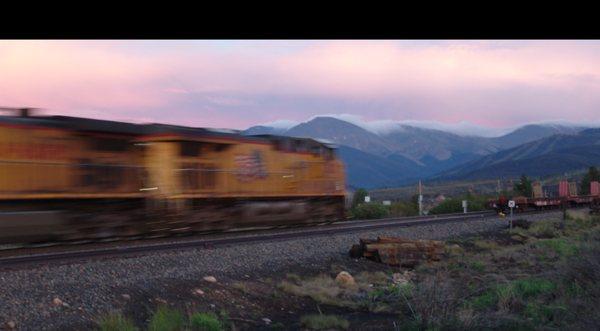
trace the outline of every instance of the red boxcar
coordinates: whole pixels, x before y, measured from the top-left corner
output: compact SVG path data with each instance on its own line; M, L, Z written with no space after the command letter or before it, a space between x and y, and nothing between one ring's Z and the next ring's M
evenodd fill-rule
M569 194L569 188L568 181L560 181L559 184L559 197L567 197Z
M600 194L600 183L597 181L592 181L590 184L590 195L595 196L599 196Z

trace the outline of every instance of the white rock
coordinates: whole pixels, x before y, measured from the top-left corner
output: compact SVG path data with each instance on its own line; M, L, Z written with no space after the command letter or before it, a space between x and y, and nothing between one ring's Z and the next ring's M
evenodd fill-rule
M266 324L268 325L271 324L272 321L268 318L262 318L262 319L265 323Z
M341 286L348 287L352 287L356 286L356 283L354 279L351 275L351 274L345 271L342 271L336 276L335 281Z
M13 321L8 321L6 324L6 328L9 329L15 329L16 327L16 323Z
M52 301L53 305L57 306L61 306L63 305L63 301L57 297L55 297Z
M211 283L216 283L217 281L217 279L215 277L211 276L206 276L202 278L204 279L204 280Z
M403 285L408 283L410 281L402 274L398 273L394 273L392 276L392 282L397 285Z
M204 291L198 288L194 288L196 289L193 289L192 293L196 295L204 295L205 293Z
M122 294L121 297L126 300L130 300L131 298L129 294Z
M414 272L410 271L406 271L401 274L399 273L394 273L392 276L392 280L394 284L399 285L403 285L408 283L413 279L415 275Z

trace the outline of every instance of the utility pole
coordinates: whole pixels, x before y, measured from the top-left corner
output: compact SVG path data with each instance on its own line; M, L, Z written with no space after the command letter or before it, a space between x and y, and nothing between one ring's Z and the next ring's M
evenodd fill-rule
M513 224L513 209L516 205L514 200L509 200L508 205L508 206L510 209L509 229L509 232L512 232Z
M422 193L422 187L421 180L419 180L419 193L418 200L419 214L421 217L423 213L422 208L422 202L423 198Z

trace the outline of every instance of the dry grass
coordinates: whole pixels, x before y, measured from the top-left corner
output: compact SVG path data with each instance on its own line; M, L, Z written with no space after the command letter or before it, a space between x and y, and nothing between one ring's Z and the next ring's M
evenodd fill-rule
M369 285L385 285L390 283L391 276L383 272L380 271L376 272L362 272L358 274L354 277L360 289L366 290L372 286Z
M496 242L489 240L475 240L473 244L477 249L487 251L497 250L499 246L498 245Z
M319 303L337 306L353 308L357 308L358 306L356 302L351 298L358 292L358 288L347 288L339 286L332 277L322 274L315 277L304 279L294 282L286 280L279 283L278 289L293 295L309 297Z
M132 321L119 313L112 313L100 319L98 323L99 325L99 330L104 331L134 331L139 330Z
M246 294L254 294L254 292L249 286L246 282L242 281L237 281L233 283L230 286Z
M357 286L346 287L339 284L335 281L334 277L323 274L313 277L302 279L296 275L287 278L279 284L278 289L289 294L298 296L309 297L321 304L343 307L353 309L368 310L374 312L388 312L399 311L399 303L402 299L401 295L406 295L410 293L412 289L412 285L406 285L398 286L393 283L391 275L379 271L377 272L360 272L353 277Z
M311 330L346 330L350 326L349 322L345 319L341 317L334 315L326 315L315 314L301 317L301 322L302 326Z

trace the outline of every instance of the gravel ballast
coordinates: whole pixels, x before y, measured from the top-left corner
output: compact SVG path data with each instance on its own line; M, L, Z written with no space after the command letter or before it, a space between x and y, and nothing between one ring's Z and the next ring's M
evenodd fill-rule
M374 238L378 236L401 236L414 239L444 239L505 229L508 221L494 216L479 220L393 228L269 242L239 244L225 247L192 249L183 251L158 253L132 258L115 258L15 270L0 271L0 329L13 321L19 330L53 330L88 329L93 326L98 317L112 311L117 311L132 303L150 307L147 297L155 298L163 295L160 289L175 283L189 283L190 290L199 284L205 276L213 276L217 279L238 279L267 274L285 274L288 269L300 266L317 271L328 267L332 260L351 260L348 256L348 249L361 238ZM544 219L561 219L562 212L540 214L532 214L520 217L533 221ZM145 297L146 302L135 302Z

